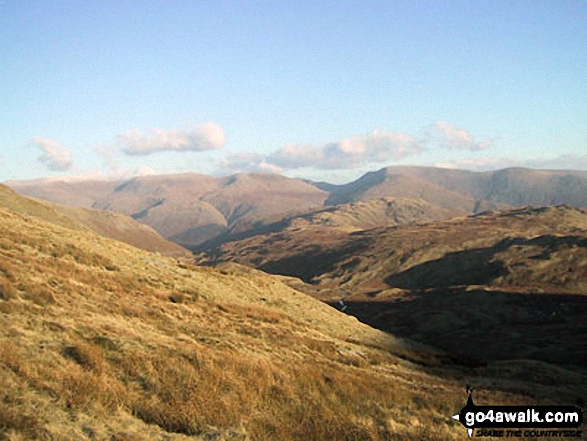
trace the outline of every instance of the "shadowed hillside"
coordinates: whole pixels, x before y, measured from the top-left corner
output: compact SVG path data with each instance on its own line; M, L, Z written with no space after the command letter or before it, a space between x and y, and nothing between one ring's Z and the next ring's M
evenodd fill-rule
M586 363L587 328L583 319L587 298L587 211L566 206L535 208L529 207L500 212L489 212L449 220L367 230L329 236L324 234L313 236L310 228L301 232L287 231L225 244L212 255L212 261L235 261L252 265L272 273L298 277L311 285L290 279L285 281L300 289L334 304L344 296L348 313L373 326L441 348L456 356L482 363L500 360L530 359L562 365L574 364L576 368Z

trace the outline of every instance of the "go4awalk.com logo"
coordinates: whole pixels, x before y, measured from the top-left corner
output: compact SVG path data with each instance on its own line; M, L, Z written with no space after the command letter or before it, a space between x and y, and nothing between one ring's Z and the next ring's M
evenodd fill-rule
M468 398L466 405L456 414L451 417L459 421L467 430L469 437L497 437L527 437L582 438L582 432L579 428L583 422L582 408L575 406L479 406L474 404L472 395L473 390L467 385Z

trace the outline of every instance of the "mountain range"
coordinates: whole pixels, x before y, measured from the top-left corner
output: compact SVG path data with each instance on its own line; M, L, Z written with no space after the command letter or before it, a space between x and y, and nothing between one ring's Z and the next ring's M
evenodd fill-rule
M124 181L95 180L70 182L53 180L13 181L5 183L22 194L63 204L119 212L150 226L167 239L191 249L200 250L223 241L278 221L289 215L322 210L328 206L368 201L389 197L420 199L439 209L461 214L470 214L527 205L545 205L567 204L579 207L587 207L587 172L579 171L536 170L515 168L486 172L479 172L429 167L403 166L386 168L367 174L355 181L342 185L306 181L277 175L241 174L220 178L194 174L185 174L137 177Z

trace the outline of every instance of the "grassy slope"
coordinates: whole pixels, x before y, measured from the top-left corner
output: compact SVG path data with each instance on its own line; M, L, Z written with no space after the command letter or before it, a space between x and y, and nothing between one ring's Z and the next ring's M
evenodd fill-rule
M435 440L462 439L465 431L448 417L465 403L462 385L468 374L454 367L451 372L461 380L443 380L434 373L443 372L438 364L446 361L441 353L391 337L286 286L272 276L230 264L216 270L182 265L175 261L84 231L70 229L0 208L0 439L184 439L188 435L203 439L272 439L276 440L375 439ZM480 390L477 400L498 403L535 402L539 399ZM477 378L476 385L512 387L507 381ZM556 390L556 401L569 396L561 390ZM548 400L548 389L540 392Z
M86 227L99 234L151 251L157 251L167 255L188 257L189 253L183 248L162 238L158 233L148 226L141 224L126 216L116 213L108 212L86 208L78 208L41 201L17 195L12 189L0 184L0 207L8 209L25 215L32 216L57 225L76 230L82 230Z

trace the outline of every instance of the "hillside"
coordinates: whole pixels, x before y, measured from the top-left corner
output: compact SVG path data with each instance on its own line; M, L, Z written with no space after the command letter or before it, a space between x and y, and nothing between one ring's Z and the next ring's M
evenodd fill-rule
M116 213L84 208L78 208L36 200L20 196L6 186L0 184L0 208L8 209L21 214L36 217L59 226L82 231L86 228L104 236L150 251L155 251L172 256L181 257L187 257L189 253L185 249L164 239L153 229L136 221L129 217Z
M316 249L320 253L331 250L323 254L319 262L312 260L311 267L315 274L321 274L324 268L335 261L329 258L342 252L338 249L345 246L349 233L382 226L395 226L454 217L458 212L440 209L422 200L405 198L384 198L368 201L332 206L289 216L278 222L255 229L248 233L215 243L210 241L200 248L196 260L201 263L235 261L267 271L290 275L301 276L306 266L304 259ZM291 270L285 270L284 265L291 266Z
M382 198L337 205L312 211L306 214L293 215L287 218L292 227L299 228L312 226L319 227L330 227L350 231L355 231L385 226L394 226L430 220L448 219L461 213L439 208L423 200L414 198L402 198L386 197Z
M519 378L522 367L492 367L499 372L494 378L488 368L478 371L460 367L442 352L379 332L334 309L281 283L277 278L230 263L215 269L191 266L114 241L85 230L67 228L0 207L0 437L8 439L79 439L320 440L355 439L456 440L464 437L463 428L449 417L465 403L464 381L473 381L479 400L511 404L568 401L583 391L582 379L569 371L542 366L538 383Z
M165 238L188 247L193 247L219 235L237 233L274 220L289 212L321 206L327 197L326 193L305 182L276 175L239 174L225 178L217 178L194 174L171 175L138 177L109 187L104 184L95 188L89 183L82 187L76 182L42 182L38 181L8 182L10 186L22 194L34 196L65 204L85 206L122 213L152 227Z
M319 188L327 189L331 195L326 203L334 204L371 199L384 196L418 197L442 208L457 209L467 212L479 212L491 209L504 209L510 206L538 205L540 206L566 204L581 207L587 207L587 172L572 170L536 170L520 168L511 168L493 171L483 172L431 167L407 166L396 166L368 173L359 179L348 184L335 186L326 184L317 184Z
M470 285L486 285L502 289L530 288L544 292L582 293L587 287L587 227L587 210L564 206L552 207L528 207L500 212L487 212L476 215L420 225L407 225L400 228L383 228L355 233L348 236L348 241L360 243L362 248L361 263L351 255L344 256L327 276L330 280L344 281L348 286L363 285L369 280L374 284L383 281L385 286L413 289Z
M101 179L73 180L49 178L50 179L39 179L24 181L13 180L5 182L4 184L15 190L20 194L31 197L61 204L80 207L91 208L96 200L113 191L117 186L121 185L123 181L119 180Z
M234 261L251 265L272 273L300 278L311 285L290 279L288 283L332 303L344 296L348 313L373 326L441 348L456 356L482 363L498 360L530 359L563 365L574 364L578 366L586 364L587 326L584 319L587 297L587 211L566 206L516 209L503 212L489 212L442 221L374 229L334 235L311 232L279 232L226 244L208 255L211 262Z
M413 176L408 173L395 173L390 169L383 169L376 172L369 173L358 180L342 186L331 187L330 198L325 202L330 205L369 200L385 197L420 198L440 208L459 211L463 213L471 213L477 211L504 207L503 205L477 200L471 196L447 189L429 181L425 177Z

